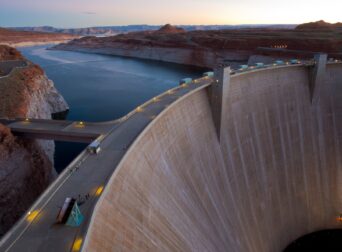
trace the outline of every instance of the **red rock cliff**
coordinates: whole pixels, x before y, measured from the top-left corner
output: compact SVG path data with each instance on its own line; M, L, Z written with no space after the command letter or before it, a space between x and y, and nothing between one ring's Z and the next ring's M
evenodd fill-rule
M52 164L48 156L38 143L32 140L19 139L13 136L8 128L0 124L0 235L3 235L15 222L48 185L53 177Z
M55 175L53 164L54 146L54 141L30 140L17 138L11 134L10 130L2 125L0 125L0 235L4 234L26 210L43 191L49 184ZM20 60L27 64L22 67L13 68L6 76L0 76L0 117L11 117L51 118L52 113L66 111L68 107L62 96L58 92L51 81L45 75L43 70L38 66L26 61L20 53L14 49L7 46L0 46L0 58L1 66L6 66L7 60Z

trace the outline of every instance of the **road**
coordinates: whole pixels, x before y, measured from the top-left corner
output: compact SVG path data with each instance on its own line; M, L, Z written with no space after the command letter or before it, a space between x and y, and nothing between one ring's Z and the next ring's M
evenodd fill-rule
M24 60L10 60L8 61L0 61L0 78L3 78L8 76L14 68L21 67L25 67L27 66L27 62Z

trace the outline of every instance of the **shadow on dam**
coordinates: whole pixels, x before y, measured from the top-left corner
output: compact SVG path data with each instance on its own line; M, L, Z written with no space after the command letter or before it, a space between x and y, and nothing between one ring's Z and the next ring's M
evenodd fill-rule
M342 64L328 64L324 70L319 70L318 81L313 80L315 69L305 65L269 68L231 75L229 82L223 93L219 139L214 119L213 100L209 99L210 88L192 92L179 99L158 115L133 143L115 170L95 208L83 247L84 251L114 250L137 251L282 251L292 242L303 235L320 230L341 228L341 223L335 220L342 210L341 155L342 119Z
M342 245L341 241L342 235L342 229L337 229L333 230L324 230L312 233L304 236L298 239L289 245L283 252L297 252L314 251L318 251L337 252L342 251Z

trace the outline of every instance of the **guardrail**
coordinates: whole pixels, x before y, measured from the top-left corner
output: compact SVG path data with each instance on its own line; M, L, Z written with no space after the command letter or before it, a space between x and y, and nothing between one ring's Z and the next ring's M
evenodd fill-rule
M182 89L185 87L183 83L183 85L172 88L156 96L151 99L140 105L136 108L124 116L115 120L109 122L115 123L116 122L120 123L126 120L136 113L139 112L139 109L142 109L148 105L152 103L154 103L161 99L163 97L168 95L172 95L174 93L178 90ZM212 77L201 77L203 78L196 79L191 82L191 84L197 84L205 80L212 79Z

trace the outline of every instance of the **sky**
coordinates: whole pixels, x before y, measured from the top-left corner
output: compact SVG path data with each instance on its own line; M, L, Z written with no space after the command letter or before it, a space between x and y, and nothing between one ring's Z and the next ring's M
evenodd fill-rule
M322 19L328 22L342 22L342 0L288 0L284 1L278 0L53 0L0 0L0 27L29 26L40 26L47 25L64 28L119 25L141 24L160 25L168 23L175 24L191 24L198 25L203 24L212 25L217 24L221 25L226 24L230 25L241 24L296 24L320 20Z

